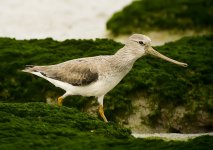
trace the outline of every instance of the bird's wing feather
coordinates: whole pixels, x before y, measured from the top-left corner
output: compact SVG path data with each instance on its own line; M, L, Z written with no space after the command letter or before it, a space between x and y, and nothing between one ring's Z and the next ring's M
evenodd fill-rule
M34 69L34 71L37 71L41 73L45 76L54 79L59 80L63 82L66 82L73 85L74 86L84 86L96 81L97 79L98 81L98 73L97 69L94 64L93 66L91 61L88 61L84 59L76 59L78 60L73 60L62 63L56 65L44 66L36 66L30 69Z

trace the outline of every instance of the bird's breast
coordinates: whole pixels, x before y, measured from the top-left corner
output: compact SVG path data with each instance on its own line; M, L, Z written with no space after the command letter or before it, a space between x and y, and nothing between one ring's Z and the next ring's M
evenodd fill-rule
M132 67L132 65L128 65L125 67L120 67L120 69L118 64L118 66L115 65L114 67L108 67L108 69L101 68L99 71L98 80L86 86L76 86L70 91L72 94L73 95L92 96L99 96L104 95L114 88L125 76L131 69ZM116 67L117 67L119 68L113 68Z
M120 75L109 75L105 76L100 76L98 80L96 82L89 84L91 85L85 86L77 86L70 91L71 94L72 92L72 95L76 95L89 96L99 96L104 95L114 88L122 79L123 77Z

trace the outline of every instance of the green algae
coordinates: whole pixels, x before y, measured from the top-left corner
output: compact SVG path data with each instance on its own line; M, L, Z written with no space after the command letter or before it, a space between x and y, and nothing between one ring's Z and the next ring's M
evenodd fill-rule
M105 123L97 119L79 111L74 108L52 106L42 103L33 102L29 103L0 103L0 150L27 149L97 149L110 149L123 150L127 149L134 150L145 149L149 150L156 149L184 149L182 150L189 149L212 149L213 137L211 136L203 136L186 142L182 141L165 141L157 139L136 139L131 136L129 130L113 123Z
M174 1L166 0L139 0L137 1L133 1L132 3L113 15L108 21L106 26L108 30L110 30L112 34L117 35L121 34L140 33L144 33L145 31L162 30L173 30L178 31L193 30L197 32L208 30L208 31L212 31L213 24L212 19L208 19L213 17L213 4L211 0L172 0Z

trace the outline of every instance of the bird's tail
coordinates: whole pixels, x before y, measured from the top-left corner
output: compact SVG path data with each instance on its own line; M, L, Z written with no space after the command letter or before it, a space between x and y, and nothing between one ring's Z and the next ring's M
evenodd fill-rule
M34 71L35 71L34 68L36 66L32 65L25 65L25 69L21 70L24 72L26 72L30 73Z

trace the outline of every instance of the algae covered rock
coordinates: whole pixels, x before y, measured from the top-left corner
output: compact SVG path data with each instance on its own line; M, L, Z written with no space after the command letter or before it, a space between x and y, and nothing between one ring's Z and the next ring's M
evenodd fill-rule
M14 149L17 145L17 148L22 148L22 147L26 149L30 148L47 147L45 148L51 147L53 148L59 145L66 149L66 145L72 145L77 147L81 147L80 143L92 143L96 141L100 141L112 139L126 139L130 138L130 130L121 127L115 124L111 123L107 124L99 120L84 113L80 112L74 108L52 106L42 103L38 103L32 102L30 103L0 103L0 125L1 135L0 133L1 142L0 147L4 147L4 148L12 146Z
M119 150L117 149L127 150L131 149L138 150L142 148L147 149L183 149L211 149L213 138L212 136L205 136L187 141L165 141L157 139L135 139L131 137L128 129L122 127L112 123L105 123L77 110L78 109L71 108L52 106L42 103L30 102L32 103L0 103L0 150L11 150L20 149L24 150L33 149L57 149L64 150L75 149L79 150L84 149L92 149L103 150L112 149Z
M212 31L213 20L208 18L213 18L213 2L210 0L175 0L171 1L167 0L138 0L132 2L132 3L113 15L107 22L107 29L111 31L114 35L135 33L140 32L150 31L157 30L175 30L179 31L192 30L200 32L204 30L208 30Z

